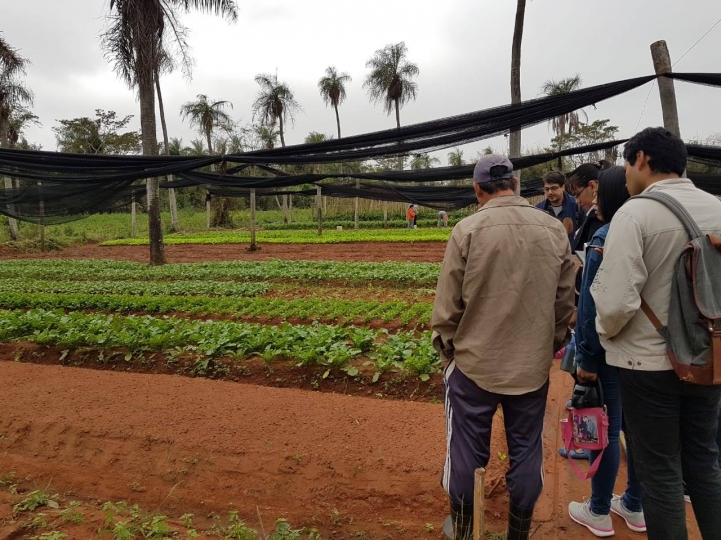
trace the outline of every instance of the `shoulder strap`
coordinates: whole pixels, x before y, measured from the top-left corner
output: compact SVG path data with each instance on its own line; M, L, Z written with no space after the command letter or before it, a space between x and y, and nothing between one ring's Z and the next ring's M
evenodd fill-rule
M632 197L632 199L642 198L655 200L668 208L681 222L692 239L700 238L705 236L695 221L677 199L665 193L653 190L647 193L643 193L639 195Z

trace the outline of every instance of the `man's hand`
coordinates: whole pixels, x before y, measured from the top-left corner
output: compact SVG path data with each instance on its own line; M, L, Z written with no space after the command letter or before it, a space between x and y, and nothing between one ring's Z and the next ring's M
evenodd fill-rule
M578 381L584 383L591 383L597 381L597 374L585 371L581 368L577 366L576 374Z

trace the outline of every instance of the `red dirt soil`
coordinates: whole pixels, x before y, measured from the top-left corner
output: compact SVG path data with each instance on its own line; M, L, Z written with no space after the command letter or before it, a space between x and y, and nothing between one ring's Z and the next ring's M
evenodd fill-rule
M18 477L30 477L35 484L81 501L127 500L176 519L188 511L200 516L236 509L249 524L258 528L258 512L267 526L282 515L296 526L317 527L326 539L356 538L377 539L439 539L441 522L446 513L446 497L438 483L445 447L442 405L346 396L163 375L124 373L1 361L2 409L0 421L0 473L15 471ZM574 479L567 464L555 454L560 442L558 422L571 382L558 371L553 374L544 430L546 488L536 511L533 539L593 538L567 518L566 503L588 495L589 485ZM502 530L507 500L502 480L488 499L486 514L490 530ZM500 423L494 433L486 490L500 480L504 464L495 456L506 449ZM618 539L638 538L613 516ZM13 526L0 521L0 537L6 538Z
M171 263L240 260L248 261L253 260L281 259L288 260L324 260L380 262L392 261L441 262L445 251L445 242L394 243L371 242L338 244L262 244L260 251L248 252L244 244L198 245L189 244L165 246L166 260ZM144 262L149 262L149 246L109 246L105 247L94 244L88 244L45 253L22 253L0 245L0 259L31 258L111 259Z

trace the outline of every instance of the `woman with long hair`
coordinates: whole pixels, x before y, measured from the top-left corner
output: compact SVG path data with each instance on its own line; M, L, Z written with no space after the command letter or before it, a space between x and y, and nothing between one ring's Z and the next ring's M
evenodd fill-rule
M591 239L587 251L580 292L576 330L576 374L579 381L589 383L600 380L609 419L608 434L608 446L605 450L599 467L591 482L591 498L584 502L570 502L569 515L576 522L586 527L597 537L606 537L615 534L610 514L612 512L622 517L630 529L636 532L646 532L645 520L641 504L642 490L635 475L633 458L629 449L627 457L628 485L623 496L614 496L613 491L620 464L619 440L623 422L619 378L617 368L607 365L605 359L605 352L602 347L595 327L596 309L590 290L601 263L603 246L614 215L629 197L623 167L616 166L599 172L596 182L594 204L597 218L603 223ZM591 461L595 460L601 452L591 452Z

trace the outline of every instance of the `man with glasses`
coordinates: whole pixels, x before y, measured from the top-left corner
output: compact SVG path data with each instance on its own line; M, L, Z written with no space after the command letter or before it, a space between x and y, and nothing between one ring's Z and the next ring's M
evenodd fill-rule
M577 207L575 198L565 192L566 179L564 174L558 171L551 171L545 175L543 179L544 191L546 199L536 205L536 207L547 212L552 216L557 218L564 226L568 235L570 240L577 227L578 218L577 213Z

